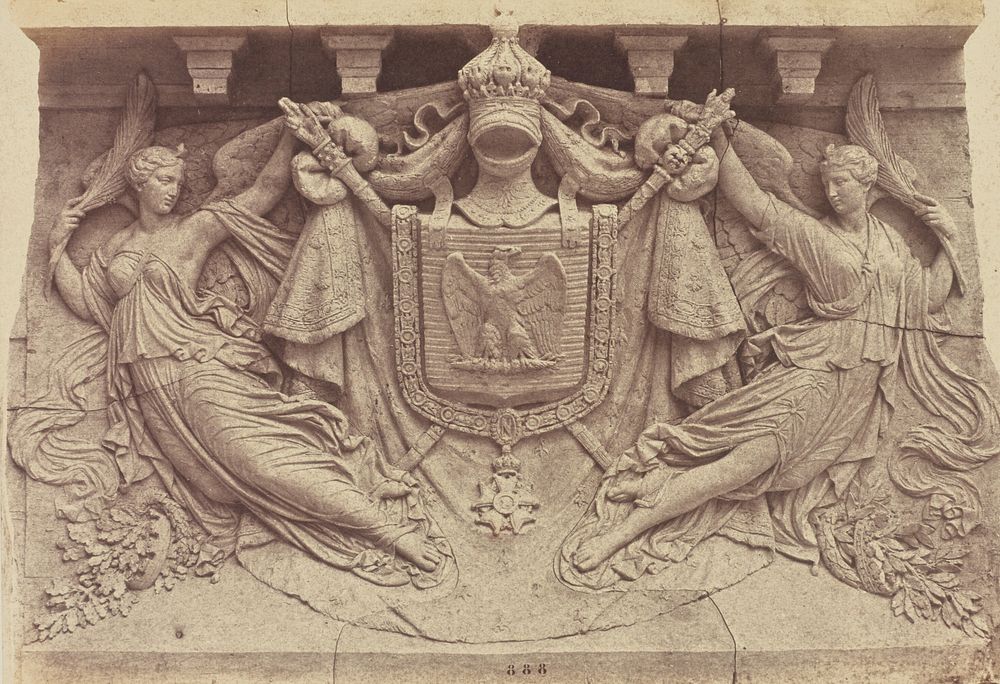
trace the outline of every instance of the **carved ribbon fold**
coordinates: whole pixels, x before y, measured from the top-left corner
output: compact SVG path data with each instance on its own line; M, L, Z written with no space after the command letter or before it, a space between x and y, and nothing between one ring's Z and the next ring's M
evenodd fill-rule
M413 117L413 126L419 132L414 136L408 131L404 131L403 136L406 146L411 150L415 150L424 146L434 134L429 119L431 112L447 124L452 122L460 110L465 106L464 102L450 106L446 106L442 103L436 102L430 102L418 108Z
M593 202L612 202L624 199L636 191L646 179L648 173L636 167L632 154L620 155L608 150L596 147L563 123L544 107L541 111L542 134L543 138L542 146L559 175L564 178L568 175L578 184L580 194Z
M635 147L648 152L644 171L631 153L620 154L591 143L549 111L542 110L543 147L561 178L558 196L564 244L574 244L580 231L576 199L577 193L592 201L618 201L631 197L620 215L621 224L637 219L646 203L659 196L652 218L656 231L655 252L646 312L653 326L677 336L672 349L672 389L677 396L694 405L703 405L730 387L721 370L732 357L744 328L742 314L696 201L715 187L719 163L711 148L701 149L691 165L675 177L660 169L652 170L664 148L684 135L688 126L682 119L665 113L656 117L655 125L641 128Z
M412 153L404 155L388 155L382 158L378 167L368 175L367 180L379 195L393 202L413 202L435 196L435 206L431 221L432 234L443 236L453 200L453 191L450 178L468 152L467 138L469 118L467 113L457 118Z
M9 426L8 443L12 459L34 480L65 488L56 504L58 514L72 521L80 521L96 517L106 504L117 496L120 482L119 469L112 453L92 440L73 438L66 432L87 417L87 405L81 389L105 370L107 354L107 337L103 330L97 330L70 345L53 366L49 377L57 382L29 407L14 410Z
M575 196L579 194L595 202L611 202L623 199L635 192L645 181L648 174L636 168L631 155L621 155L587 141L578 133L562 123L559 118L543 108L541 112L543 147L561 179L558 194L564 246L576 245L581 229L577 224L580 216Z
M544 103L545 107L552 111L559 120L565 122L577 114L581 114L582 122L580 129L581 137L596 148L602 148L609 144L616 155L625 156L619 152L620 142L632 139L618 127L609 125L602 125L601 113L597 107L588 100L581 98L576 98L563 103L548 99Z
M947 427L932 423L923 424L909 430L900 444L900 449L889 460L889 474L898 488L913 496L928 498L924 516L934 517L934 508L947 510L944 537L963 537L981 523L981 498L978 489L968 473L984 464L1000 452L1000 417L996 403L983 384L961 370L940 350L934 333L927 329L915 330L905 331L902 344L903 371L907 383L924 409L947 423Z

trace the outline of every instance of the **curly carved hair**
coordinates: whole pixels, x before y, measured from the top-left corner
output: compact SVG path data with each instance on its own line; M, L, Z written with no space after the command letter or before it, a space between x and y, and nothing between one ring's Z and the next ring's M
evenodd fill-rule
M125 171L127 180L134 189L139 190L148 180L153 173L160 168L177 165L181 165L183 171L186 152L182 143L175 149L159 146L152 146L141 149L130 156Z
M824 149L824 158L820 163L820 172L826 173L834 169L845 169L849 171L855 180L862 184L870 186L875 183L878 175L878 161L863 148L857 145L847 144L837 146L830 144Z

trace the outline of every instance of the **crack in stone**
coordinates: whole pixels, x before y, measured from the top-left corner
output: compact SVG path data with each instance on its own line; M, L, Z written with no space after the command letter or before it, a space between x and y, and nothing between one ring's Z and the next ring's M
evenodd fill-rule
M707 598L715 608L726 629L732 642L732 683L737 682L737 646L735 637L724 614L711 593L707 593L703 596L678 605L665 614L703 598ZM721 0L716 0L719 19L719 89L723 87L725 71L724 54L724 26L727 20L722 15L722 7ZM290 10L288 0L285 4L286 21L289 31L289 60L288 81L289 95L292 88L294 53L294 30L290 22ZM921 328L910 328L879 323L869 323L899 330L910 330L942 334L953 337L984 340L983 333L948 333ZM85 408L69 407L61 408L29 405L25 406L8 406L9 410L31 409L61 411L71 410L89 413L107 410L107 405L97 408ZM339 643L346 629L351 625L345 622L341 625L336 637L332 665L332 681L336 682ZM586 632L603 630L591 629L591 625L621 601L614 601L606 606L592 621ZM390 612L394 613L404 622L416 630L416 626L394 607L390 607ZM968 196L948 197L942 199L956 201L967 200ZM560 640L566 636L545 637L536 641ZM139 397L146 392L130 393L127 398ZM717 192L713 199L714 206L718 208L719 198ZM511 643L517 640L499 640L493 643ZM176 383L169 383L154 389L160 389ZM424 637L431 641L439 641L430 637ZM18 559L13 559L15 566Z
M726 20L722 13L722 0L716 0L717 13L719 17L718 25L719 27L719 76L718 91L722 92L724 85L724 40L723 36Z
M336 672L337 658L339 651L339 643L344 632L349 625L346 622L342 623L335 640L332 665L331 680L332 684L336 684Z
M707 593L706 597L715 608L727 631L732 641L733 646L732 663L732 684L736 684L738 679L737 674L737 645L735 637L724 615L711 593Z
M985 340L985 335L981 333L972 333L934 330L929 328L892 325L885 323L847 317L839 320L861 322L866 324L903 332L924 332L951 338L967 340ZM60 412L71 411L87 413L106 411L111 404L106 404L93 408L81 408L73 406L67 406L63 407L39 405L44 403L44 397L39 397L35 403L31 403L7 406L7 410L11 411L32 409L37 410L50 410ZM158 390L166 388L189 377L195 373L182 376L173 383L164 384L142 392L132 392L123 399L133 399ZM265 359L269 356L261 356L258 360ZM714 201L718 202L717 195Z
M735 637L723 613L714 598L711 592L706 592L706 597L717 612L732 642L732 684L737 684L737 646ZM725 62L724 57L724 27L727 21L722 12L722 0L715 0L719 17L719 80L718 89L720 93L724 87ZM719 193L715 192L713 196L713 223L715 225L719 202ZM729 144L723 154L728 154L733 147ZM717 239L718 231L713 231L713 238ZM736 128L741 123L737 119ZM730 279L729 284L733 287ZM735 288L733 291L735 296Z
M286 22L289 33L288 34L288 65L287 88L286 97L292 97L292 89L294 46L294 30L291 25L289 4L288 0L285 0L285 10Z

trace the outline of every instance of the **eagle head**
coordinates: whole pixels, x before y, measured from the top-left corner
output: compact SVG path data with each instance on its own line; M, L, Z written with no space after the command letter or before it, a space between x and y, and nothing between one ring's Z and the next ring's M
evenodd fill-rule
M495 280L512 274L509 268L509 260L523 253L519 246L501 246L494 248L491 261L489 267L489 276Z

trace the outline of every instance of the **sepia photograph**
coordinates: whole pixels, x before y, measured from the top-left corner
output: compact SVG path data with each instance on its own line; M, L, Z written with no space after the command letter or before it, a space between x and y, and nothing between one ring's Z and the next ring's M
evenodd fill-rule
M671 0L551 0L214 0L7 0L2 10L3 135L2 431L6 453L0 471L0 568L3 682L76 682L569 682L996 682L1000 666L1000 237L999 0Z

